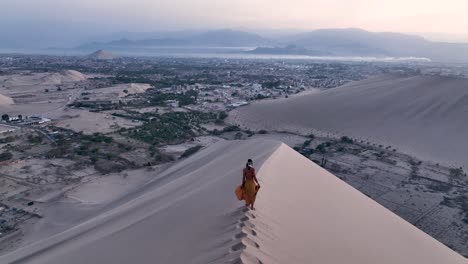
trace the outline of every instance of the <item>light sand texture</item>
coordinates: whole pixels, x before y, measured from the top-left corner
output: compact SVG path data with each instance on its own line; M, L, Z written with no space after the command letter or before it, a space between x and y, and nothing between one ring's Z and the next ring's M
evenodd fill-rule
M84 223L57 235L18 250L0 258L0 263L61 263L126 263L223 263L228 263L233 259L239 258L240 250L236 245L240 242L232 238L241 230L235 226L237 222L245 214L239 209L241 205L234 196L234 187L241 183L242 169L248 157L254 159L256 165L260 165L280 144L273 141L260 140L253 142L222 142L200 152L167 170L144 188L118 202L118 206Z
M226 141L218 143L177 164L140 190L118 202L116 207L62 233L18 250L0 258L0 263L182 263L335 263L368 264L382 263L467 264L467 260L430 237L281 143L267 140L252 140L248 141ZM248 157L254 159L262 186L258 198L256 211L247 211L234 196L234 188L240 183L242 167Z
M14 104L14 100L11 98L7 96L0 94L0 106L9 106Z
M363 81L353 83L316 94L312 94L293 98L262 102L234 110L230 115L229 121L251 129L263 129L307 133L314 132L313 129L370 141L393 146L424 159L442 162L455 166L468 166L468 140L466 140L468 133L468 80L449 77L384 75Z
M287 146L283 144L262 166L259 177L262 188L257 200L257 210L247 216L251 217L249 221L256 233L254 237L249 235L260 247L248 246L242 256L244 263L255 263L251 259L258 259L265 263L310 263L333 264L337 263L372 264L420 263L429 264L452 263L468 263L466 259L353 188Z
M73 70L65 70L58 73L54 73L47 75L42 78L42 84L49 85L57 85L69 82L77 82L85 80L89 77L77 71Z

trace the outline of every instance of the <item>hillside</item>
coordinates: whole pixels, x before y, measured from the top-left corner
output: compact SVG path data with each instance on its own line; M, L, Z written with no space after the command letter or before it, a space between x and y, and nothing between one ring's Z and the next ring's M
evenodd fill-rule
M115 203L113 207L82 223L47 239L33 243L0 258L1 263L215 263L349 263L353 264L378 263L420 263L435 264L468 263L467 260L398 217L286 146L276 141L256 140L220 142L175 165L164 172L140 190ZM262 186L255 211L248 211L234 197L233 189L240 183L242 166L247 158L253 158L259 171L258 175Z
M349 28L347 29L322 29L281 37L272 37L268 38L252 33L227 29L193 33L181 32L175 32L163 34L154 34L146 38L130 39L123 36L119 39L103 42L93 42L80 45L75 49L84 50L109 49L127 51L155 47L165 48L172 47L254 47L249 53L256 54L297 55L355 57L353 56L374 57L411 57L424 58L440 62L468 62L468 43L447 43L431 41L415 35L387 32L371 32L361 29ZM131 37L135 35L127 32L127 36ZM191 52L202 52L195 50ZM236 51L242 53L244 51Z
M82 81L87 79L88 77L80 72L73 70L63 70L63 71L56 73L49 74L43 77L42 80L42 84L47 85L59 85L64 83L77 82Z
M99 50L97 51L92 53L85 57L92 59L103 60L109 60L117 58L117 56L110 52L103 50Z
M468 112L468 80L449 77L427 76L411 76L385 75L350 84L318 93L291 98L262 102L238 109L231 113L230 117L231 121L251 129L261 129L309 133L316 130L350 136L359 140L369 141L393 146L422 158L457 166L468 166L466 134L468 136L468 124L465 120Z
M76 48L81 50L100 49L121 49L149 47L155 47L159 46L163 47L184 46L220 47L258 46L270 44L270 41L256 34L240 31L226 29L224 30L218 30L189 34L173 34L169 36L163 35L150 38L135 40L131 40L124 38L107 42L96 42L84 44Z
M399 33L385 32L371 32L360 29L325 29L313 31L296 35L284 41L290 43L312 49L326 51L338 56L368 56L417 57L424 57L436 61L446 61L457 62L461 61L468 62L468 56L464 56L468 53L468 44L458 43L446 43L430 41L418 36Z

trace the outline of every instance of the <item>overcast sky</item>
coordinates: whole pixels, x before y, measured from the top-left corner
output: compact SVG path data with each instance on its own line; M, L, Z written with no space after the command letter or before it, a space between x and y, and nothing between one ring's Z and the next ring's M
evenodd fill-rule
M425 33L439 33L425 35L449 39L455 41L468 40L468 0L299 0L127 0L0 0L0 34L14 38L28 38L32 35L58 37L66 36L70 38L107 32L124 31L152 31L190 29L217 29L221 28L252 29L286 29L309 30L321 28L334 28L357 27L372 31L383 31Z

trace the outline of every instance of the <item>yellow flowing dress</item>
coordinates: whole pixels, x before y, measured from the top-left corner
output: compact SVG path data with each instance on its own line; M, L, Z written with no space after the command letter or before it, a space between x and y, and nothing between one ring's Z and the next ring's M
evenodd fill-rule
M243 197L247 206L255 202L257 191L257 186L254 180L255 170L254 168L249 169L245 168L243 172L246 178L245 184L243 189Z

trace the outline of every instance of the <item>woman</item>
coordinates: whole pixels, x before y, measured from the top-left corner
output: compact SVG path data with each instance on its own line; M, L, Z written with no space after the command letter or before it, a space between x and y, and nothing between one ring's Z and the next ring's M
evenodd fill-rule
M253 211L254 209L254 205L257 192L260 187L260 185L256 177L255 169L253 167L253 161L250 159L248 159L246 166L243 170L243 178L242 185L243 193L243 197L245 201L246 206L250 206Z

